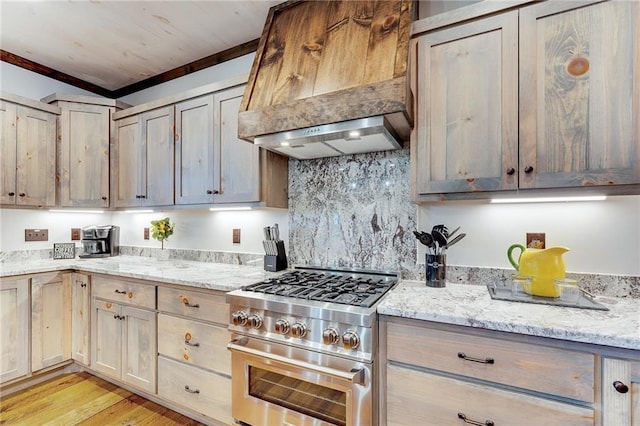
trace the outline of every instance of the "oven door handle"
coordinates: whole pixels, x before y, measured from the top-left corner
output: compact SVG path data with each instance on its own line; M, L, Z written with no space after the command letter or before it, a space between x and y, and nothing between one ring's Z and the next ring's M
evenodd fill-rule
M227 346L228 350L241 352L245 354L252 355L259 358L266 358L284 364L302 368L325 375L330 376L356 384L365 386L365 369L361 367L354 367L348 372L333 369L298 360L293 360L289 358L275 354L265 352L237 344L238 343L246 343L245 339L234 339Z

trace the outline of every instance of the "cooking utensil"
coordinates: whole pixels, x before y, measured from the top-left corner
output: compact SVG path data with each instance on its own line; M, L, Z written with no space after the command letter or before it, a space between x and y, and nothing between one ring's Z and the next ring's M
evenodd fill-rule
M458 242L466 236L466 233L463 233L448 241L446 245L444 247L445 250Z
M432 232L432 236L435 241L438 245L438 249L436 254L441 254L442 252L442 248L446 246L447 244L447 239L440 230L433 230Z
M444 235L446 239L447 237L448 239L448 231L447 227L443 224L438 224L440 225L435 225L432 229L432 233L433 235L433 231L437 231Z
M458 226L458 227L454 229L451 233L450 232L448 236L447 234L447 238L448 240L452 238L453 238L454 235L460 230L460 226Z

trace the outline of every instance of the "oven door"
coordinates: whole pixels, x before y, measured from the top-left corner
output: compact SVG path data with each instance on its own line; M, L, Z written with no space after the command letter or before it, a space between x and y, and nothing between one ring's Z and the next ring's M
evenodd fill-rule
M330 425L350 426L371 425L373 416L371 374L373 365L335 356L248 337L242 337L232 341L227 347L232 353L232 415L237 421L254 426L271 425L321 426Z

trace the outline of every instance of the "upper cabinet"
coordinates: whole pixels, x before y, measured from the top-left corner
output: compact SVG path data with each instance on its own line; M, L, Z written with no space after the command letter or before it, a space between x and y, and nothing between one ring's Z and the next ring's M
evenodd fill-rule
M173 135L174 115L173 105L130 116L116 121L116 135L112 157L112 174L114 207L131 207L172 205L174 201L173 194L173 187L174 139Z
M2 172L0 176L0 204L10 206L55 207L55 175L56 119L60 112L59 108L3 92L0 98L0 129L2 137L0 164Z
M594 188L603 193L637 193L640 180L640 52L639 36L640 4L633 2L541 2L489 16L484 3L470 6L465 10L487 13L487 17L465 16L462 8L455 11L456 18L466 23L438 29L438 25L451 24L442 15L415 23L414 30L427 31L412 41L417 67L413 84L417 92L417 119L411 147L413 192L417 201L489 197L497 191L562 188Z
M112 180L115 192L115 207L186 205L209 205L227 203L240 203L258 206L287 208L288 160L284 157L270 153L238 138L238 113L244 90L244 79L237 78L224 82L216 83L169 98L134 107L115 114L117 137L114 150Z
M110 207L109 190L109 164L110 138L114 135L112 116L113 112L128 106L110 99L86 96L55 94L41 100L61 108L61 113L58 119L57 180L58 180L57 205L61 207L95 207L106 208Z

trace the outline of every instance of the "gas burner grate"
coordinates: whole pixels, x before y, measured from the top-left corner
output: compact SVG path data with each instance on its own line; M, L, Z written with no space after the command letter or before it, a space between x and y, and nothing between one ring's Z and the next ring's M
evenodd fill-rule
M278 277L268 279L264 281L243 287L243 290L294 298L327 302L364 307L372 306L388 291L397 283L397 278L388 276L384 278L361 276L354 274L340 274L306 271L290 271Z

